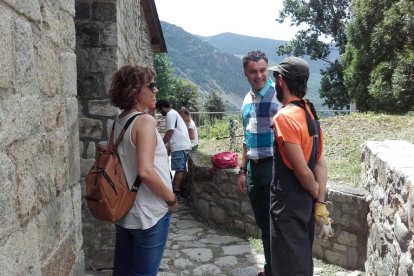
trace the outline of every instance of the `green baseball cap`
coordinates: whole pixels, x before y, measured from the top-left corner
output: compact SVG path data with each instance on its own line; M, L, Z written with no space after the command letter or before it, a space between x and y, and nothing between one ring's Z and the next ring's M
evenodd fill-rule
M303 59L298 57L292 56L285 58L279 65L270 67L269 66L268 70L277 72L285 77L289 79L306 79L306 81L309 77L309 66L307 62Z

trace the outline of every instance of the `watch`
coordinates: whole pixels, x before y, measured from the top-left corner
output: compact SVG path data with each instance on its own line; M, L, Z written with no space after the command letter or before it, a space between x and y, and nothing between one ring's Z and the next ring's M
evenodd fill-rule
M239 170L239 173L247 173L247 171L246 167L242 167L242 165Z

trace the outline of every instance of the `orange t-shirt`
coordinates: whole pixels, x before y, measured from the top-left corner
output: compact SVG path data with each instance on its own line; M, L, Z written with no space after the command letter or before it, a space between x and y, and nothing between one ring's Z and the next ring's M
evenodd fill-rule
M282 142L288 142L300 145L306 161L307 163L309 161L313 144L313 138L309 136L305 113L302 108L294 105L287 105L279 111L273 118L273 124L275 132L275 136L282 159L286 166L291 169L293 168L286 156L286 152L282 146ZM320 148L317 154L316 161L320 158L323 148L323 136L322 129L319 138ZM308 106L307 107L311 117L314 118Z

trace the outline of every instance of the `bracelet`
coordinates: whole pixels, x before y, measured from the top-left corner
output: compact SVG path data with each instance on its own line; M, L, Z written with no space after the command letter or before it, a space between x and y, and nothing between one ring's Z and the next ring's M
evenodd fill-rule
M240 167L239 173L247 173L247 171L246 167Z
M175 196L173 201L165 201L169 207L174 206L176 204L177 200L177 199Z

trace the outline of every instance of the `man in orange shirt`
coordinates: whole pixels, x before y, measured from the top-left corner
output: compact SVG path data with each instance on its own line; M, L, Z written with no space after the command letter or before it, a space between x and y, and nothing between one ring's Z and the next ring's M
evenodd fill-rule
M270 212L272 271L274 276L299 275L313 276L312 248L315 222L312 215L313 213L317 223L327 221L329 214L324 203L327 178L326 164L322 155L323 143L323 135L318 123L316 114L312 104L302 99L306 94L309 71L308 64L303 59L295 57L288 57L277 66L269 68L272 72L275 79L277 98L284 106L273 118L273 125L275 133L274 165L271 193Z

